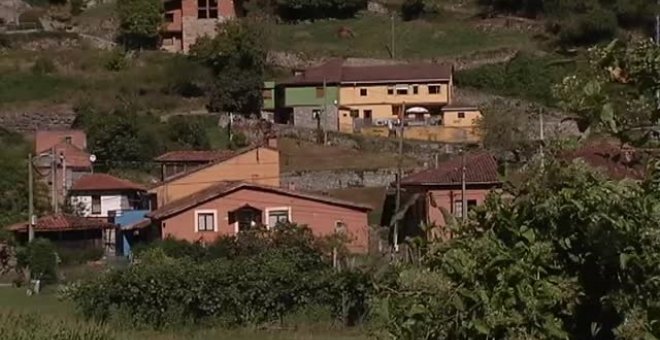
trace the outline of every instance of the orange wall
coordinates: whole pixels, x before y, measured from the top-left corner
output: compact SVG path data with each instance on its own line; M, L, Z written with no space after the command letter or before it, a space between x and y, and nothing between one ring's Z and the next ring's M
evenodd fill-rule
M437 206L438 207L434 207L430 204L428 204L428 216L429 222L434 223L438 226L445 226L446 224L440 208L443 207L455 215L453 201L461 201L461 192L460 188L455 190L433 190L429 192ZM490 190L485 189L466 189L466 200L476 200L478 205L482 205Z
M160 207L172 201L186 196L206 188L221 181L239 180L272 186L279 186L280 167L279 162L279 151L267 148L260 147L223 162L208 167L194 172L188 175L165 183L149 191L157 194L158 205Z
M162 221L163 237L171 236L180 239L191 241L201 240L205 242L211 242L221 235L236 235L236 226L229 224L228 213L247 204L264 212L262 218L265 224L268 219L265 212L266 208L289 208L292 222L307 225L317 237L333 234L335 230L335 222L340 221L345 223L352 241L348 248L354 252L368 252L369 230L366 212L290 196L251 189L242 189L225 196L209 201ZM209 210L217 212L216 219L218 223L217 232L208 231L199 233L195 229L195 210Z
M433 85L441 85L441 90L439 94L429 94L428 87L429 84L397 84L400 86L408 86L408 95L402 95L396 94L396 89L393 95L388 94L388 87L395 86L395 84L383 85L384 84L372 85L358 84L352 85L342 84L340 90L340 104L348 106L354 105L375 104L400 104L405 103L413 106L415 103L440 104L445 104L449 103L449 82L442 82L430 83ZM367 89L367 96L360 96L360 89ZM413 94L413 86L418 86L418 94Z

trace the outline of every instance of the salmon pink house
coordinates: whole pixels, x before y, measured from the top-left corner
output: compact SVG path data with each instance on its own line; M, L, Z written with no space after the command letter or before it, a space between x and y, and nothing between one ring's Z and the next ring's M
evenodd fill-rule
M164 238L169 237L191 241L211 242L222 235L236 235L241 231L256 226L264 226L269 229L277 228L278 224L290 222L308 226L316 236L325 236L339 232L346 233L351 240L348 248L354 252L368 252L369 232L367 216L372 207L352 202L253 183L241 182L221 182L193 194L172 202L147 215Z

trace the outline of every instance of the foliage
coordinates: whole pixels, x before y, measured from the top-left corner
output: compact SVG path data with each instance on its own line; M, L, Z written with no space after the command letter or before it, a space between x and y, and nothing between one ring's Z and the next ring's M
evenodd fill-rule
M156 46L158 35L163 19L162 14L164 10L162 0L117 0L116 7L120 24L120 30L121 40L129 47L133 48L154 47Z
M552 87L566 76L575 70L575 62L571 60L566 60L551 56L537 57L527 54L520 54L506 63L487 65L476 68L457 72L456 79L458 85L481 89L501 95L517 97L537 102L549 106L557 106L556 100L552 95Z
M201 150L206 150L210 148L210 144L209 139L205 132L207 121L204 117L173 116L168 119L166 128L169 135L169 139L175 143L182 146L186 149Z
M424 0L405 0L401 6L401 13L403 20L407 20L406 21L418 19L424 12Z
M163 90L167 93L176 94L187 98L194 97L200 97L204 95L207 84L211 81L210 73L208 69L202 65L189 59L189 58L177 55L166 66L167 82L166 86Z
M37 314L25 314L0 312L0 333L4 339L21 340L108 340L115 339L111 331L100 325L91 325L83 323L45 318L41 315Z
M551 163L544 170L530 169L527 180L519 187L510 189L511 198L496 196L489 198L485 206L476 211L475 220L455 230L456 237L448 242L435 244L425 259L424 266L404 269L393 282L381 288L378 312L386 334L399 339L564 339L568 338L623 339L656 338L660 333L657 324L657 302L660 253L659 210L656 188L647 184L609 181L577 164L568 165Z
M349 18L354 16L359 10L366 9L367 5L367 1L363 0L276 0L278 13L284 20L303 20L327 18Z
M147 325L155 328L214 320L230 326L252 324L281 320L287 315L310 306L326 306L347 323L358 321L364 316L371 285L368 275L351 272L336 272L324 258L308 228L283 225L271 232L259 229L242 233L237 237L223 237L207 247L197 244L187 244L183 241L167 240L136 253L138 264L123 271L115 271L91 281L82 283L68 290L68 294L83 315L99 320L115 319L120 312L132 325Z
M71 15L76 16L81 15L85 7L85 0L70 0L71 11Z
M641 41L626 43L616 40L607 46L591 48L589 52L589 68L585 72L568 76L555 89L555 94L561 101L561 107L576 115L575 119L583 125L597 128L617 137L622 141L641 145L649 142L660 134L657 125L660 118L660 110L655 102L656 91L660 90L660 66L657 61L660 57L660 49L649 41Z
M104 66L106 70L115 72L127 69L129 66L129 61L127 56L122 50L114 49L108 56Z
M58 247L56 251L63 266L71 265L84 264L89 262L96 261L100 260L104 255L104 249L101 247L89 247L80 249L74 248L62 247Z
M539 150L533 141L538 138L538 116L527 112L524 110L502 109L503 105L497 102L489 107L483 108L483 114L478 123L480 129L483 133L483 145L490 151L498 155L503 159L512 160L517 163L528 159L530 156Z
M199 39L191 48L191 56L211 69L214 79L209 106L210 110L218 112L232 112L244 115L258 114L262 108L263 102L261 91L263 85L266 60L267 48L263 33L260 29L261 26L248 20L229 20L219 25L217 35L213 38L204 37Z
M26 246L26 263L30 270L32 279L39 279L47 283L51 283L57 281L57 256L54 245L49 240L40 238L36 238Z
M51 59L44 57L39 57L35 62L32 67L31 71L35 74L40 74L40 75L53 73L56 71L56 67L54 63Z

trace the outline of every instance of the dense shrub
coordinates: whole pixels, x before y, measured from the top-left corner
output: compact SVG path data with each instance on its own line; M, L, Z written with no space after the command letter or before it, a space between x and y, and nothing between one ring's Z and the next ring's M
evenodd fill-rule
M566 45L583 45L595 43L599 41L608 40L614 37L617 31L617 19L615 13L601 8L597 8L586 13L576 15L562 21L557 25L558 31L558 37L561 44Z
M324 257L308 228L285 225L280 231L268 232L260 230L243 234L236 238L222 238L208 247L168 239L137 254L138 263L129 269L113 272L70 289L68 294L83 315L101 321L118 317L135 325L145 325L156 328L181 324L217 321L230 326L254 324L280 320L292 313L314 306L320 306L332 311L333 315L348 324L357 323L366 313L371 284L368 274L349 271L337 272Z
M115 339L110 330L103 326L69 321L64 321L45 318L41 315L33 314L24 314L0 312L0 336L2 339L21 340L108 340Z
M367 4L367 0L277 0L278 9L278 13L284 20L303 20L329 18L346 18L353 17L358 11L366 8Z
M49 240L38 238L32 241L26 248L25 259L26 263L30 270L32 279L39 279L47 283L51 283L57 281L57 256L54 245Z
M127 69L129 66L129 62L128 58L126 54L120 50L115 50L109 54L106 61L104 66L106 70L115 72Z
M43 75L52 73L56 71L56 67L54 62L50 59L46 57L39 57L35 62L33 65L31 70L35 74Z
M57 249L57 253L60 259L62 265L69 265L84 264L88 262L100 260L104 255L104 249L100 247L75 248L61 247Z
M405 0L401 6L401 15L404 20L408 21L417 19L423 15L425 6L424 4L424 0Z

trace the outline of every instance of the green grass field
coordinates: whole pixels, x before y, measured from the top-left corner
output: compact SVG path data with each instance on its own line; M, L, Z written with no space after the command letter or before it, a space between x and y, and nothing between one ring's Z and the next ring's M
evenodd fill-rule
M322 20L311 23L289 24L267 24L272 49L279 51L296 52L315 57L340 56L379 58L390 58L389 47L391 43L391 19L387 16L367 15L359 18L343 20ZM534 47L531 36L526 33L509 31L484 32L475 28L474 19L464 14L444 12L433 18L404 22L397 18L394 20L395 30L395 56L399 59L427 58L459 56L476 52L504 48L530 49ZM349 28L355 35L351 38L341 38L337 35L340 28Z
M183 329L160 331L136 331L128 330L123 327L109 327L116 330L117 339L174 340L234 339L239 340L328 340L332 339L343 340L362 340L369 339L361 329L345 330L335 329L330 326L318 325L305 325L283 329L240 329L230 330L215 328L205 328ZM27 296L25 288L14 288L0 287L0 312L11 312L36 313L41 317L72 322L77 319L73 306L69 303L58 299L53 288L46 289L41 295Z

